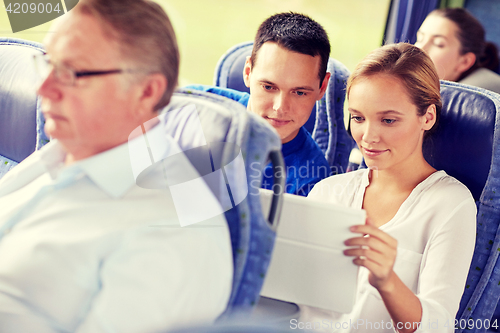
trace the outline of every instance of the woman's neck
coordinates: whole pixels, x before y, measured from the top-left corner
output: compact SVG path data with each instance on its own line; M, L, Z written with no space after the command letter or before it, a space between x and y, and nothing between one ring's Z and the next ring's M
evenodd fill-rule
M370 174L370 182L364 193L363 203L363 207L366 211L373 225L379 227L385 224L394 218L402 204L410 195L416 186L436 171L433 167L428 164L422 156L421 160L413 161L405 161L404 165L396 166L384 170L371 169Z
M374 187L383 188L386 190L391 190L407 192L412 190L420 183L436 171L423 157L406 161L401 165L394 166L385 170L372 169L370 173L370 186Z

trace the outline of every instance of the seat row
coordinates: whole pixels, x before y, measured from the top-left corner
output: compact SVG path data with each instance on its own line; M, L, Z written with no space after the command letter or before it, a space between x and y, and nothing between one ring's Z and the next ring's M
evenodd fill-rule
M226 186L212 188L221 202L226 202L225 214L231 231L234 266L233 288L228 307L223 316L228 317L237 312L253 310L257 302L271 256L280 207L280 196L278 192L271 212L262 212L255 180L270 159L278 166L282 163L279 138L263 120L247 111L239 104L221 97L193 90L179 89L163 112L169 116L166 131L178 141L202 176L223 172ZM495 311L500 297L500 264L497 259L500 252L500 130L500 95L482 89L442 80L441 91L443 106L439 127L424 144L424 156L434 168L444 170L469 188L478 205L476 247L457 319L488 319L500 317ZM0 178L30 154L49 141L43 130L44 121L40 109L40 99L35 95L36 79L32 56L45 52L40 44L11 38L0 38ZM334 173L346 172L350 151L355 146L344 125L345 85L350 72L339 62L330 58L327 70L333 74L325 96L319 101L305 126L324 153ZM246 91L241 75L246 57L251 54L252 44L247 42L231 48L221 59L216 68L214 82L216 86ZM246 191L241 191L234 169L240 153L243 161L240 167L246 175ZM205 144L193 148L188 139L201 130L204 135ZM207 165L199 161L200 149L204 151L212 162Z

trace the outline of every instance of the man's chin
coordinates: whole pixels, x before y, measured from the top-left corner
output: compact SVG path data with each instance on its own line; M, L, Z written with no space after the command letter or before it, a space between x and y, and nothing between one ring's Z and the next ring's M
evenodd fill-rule
M47 126L47 123L44 128L45 133L52 141L52 139L63 140L67 139L71 137L71 135L62 129L58 127L54 126L54 127Z
M299 129L298 129L291 132L289 130L287 131L286 132L277 130L283 144L291 141L296 137L299 131Z

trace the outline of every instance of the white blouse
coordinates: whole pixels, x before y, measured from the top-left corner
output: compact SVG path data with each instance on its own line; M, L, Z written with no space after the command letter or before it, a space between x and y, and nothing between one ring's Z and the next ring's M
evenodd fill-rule
M437 171L415 187L409 196L402 204L394 217L379 228L398 240L397 258L394 267L394 271L407 287L415 293L422 305L422 321L413 325L419 332L453 332L455 317L464 288L475 244L476 226L476 206L472 196L467 188L453 177L449 176L443 171ZM394 332L395 328L378 291L368 283L368 270L362 266L359 271L356 302L351 313L342 314L301 305L300 321L304 327L313 327L328 332ZM316 185L308 196L314 199L361 209L366 188L369 184L369 169L364 169L327 178Z

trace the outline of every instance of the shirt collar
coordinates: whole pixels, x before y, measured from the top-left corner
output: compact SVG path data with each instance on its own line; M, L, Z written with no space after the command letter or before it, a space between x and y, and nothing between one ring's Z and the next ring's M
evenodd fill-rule
M123 196L127 190L135 184L135 180L132 173L128 151L128 142L114 148L75 163L75 167L81 168L86 175L100 188L114 198L118 198Z
M64 168L64 162L66 157L66 153L64 150L62 145L57 140L53 140L39 151L40 156L40 161L47 171L52 179L56 179L60 170Z
M301 126L298 133L295 138L294 138L290 141L282 145L282 153L285 155L292 153L301 149L307 138L307 134L305 129Z

